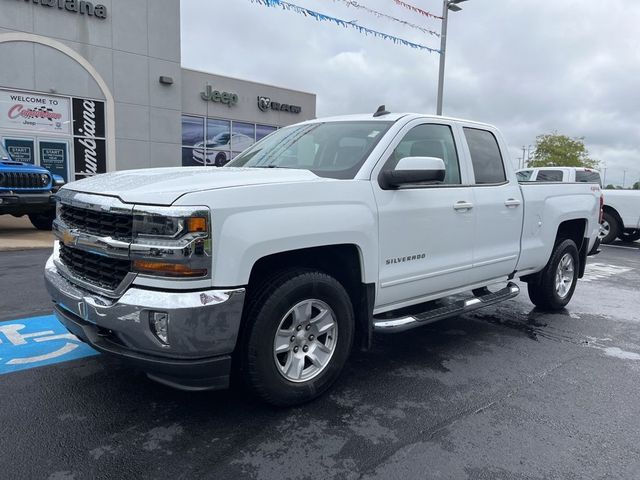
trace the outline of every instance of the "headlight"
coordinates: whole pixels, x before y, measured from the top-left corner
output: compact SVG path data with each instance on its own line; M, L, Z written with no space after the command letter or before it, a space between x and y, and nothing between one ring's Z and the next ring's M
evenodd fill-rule
M41 184L43 187L48 185L49 183L49 175L45 174L41 174L40 176Z
M154 207L140 206L133 209L133 242L130 248L134 271L152 276L200 278L207 277L210 272L211 246L211 235L210 212L204 207Z

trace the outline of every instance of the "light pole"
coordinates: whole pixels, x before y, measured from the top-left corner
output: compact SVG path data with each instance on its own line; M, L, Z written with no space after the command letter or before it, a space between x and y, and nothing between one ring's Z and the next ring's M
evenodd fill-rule
M442 114L444 79L445 58L446 50L447 25L448 21L448 14L449 10L456 12L462 10L457 4L464 2L465 0L443 0L443 9L441 35L440 57L439 70L438 89L437 102L437 115L441 116Z

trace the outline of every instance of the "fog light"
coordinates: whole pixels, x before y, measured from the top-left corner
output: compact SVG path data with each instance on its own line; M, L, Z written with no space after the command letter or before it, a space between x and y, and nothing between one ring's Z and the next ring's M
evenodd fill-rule
M169 345L168 333L169 321L169 317L168 313L164 312L155 312L151 311L150 314L150 326L151 330L158 339L165 345Z

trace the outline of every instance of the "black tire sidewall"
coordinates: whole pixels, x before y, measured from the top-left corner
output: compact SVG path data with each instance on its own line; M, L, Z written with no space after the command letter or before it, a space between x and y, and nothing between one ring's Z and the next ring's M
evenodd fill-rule
M614 216L607 212L604 212L603 216L603 220L607 221L610 227L610 231L606 236L601 239L601 243L605 244L609 244L615 241L619 234L619 228L617 219Z
M577 285L579 272L579 254L574 240L567 239L557 244L551 257L541 276L539 283L529 284L529 295L532 302L543 309L554 310L559 310L565 307L570 301ZM562 298L557 294L555 286L555 277L559 263L567 252L573 257L574 265L574 276L572 285L566 296Z
M634 230L629 233L625 232L622 232L619 236L620 239L625 242L629 242L629 243L637 241L640 237L640 230Z
M253 323L247 337L246 362L245 373L248 377L249 385L258 395L272 404L284 406L299 404L313 399L329 388L338 377L350 353L353 342L354 331L353 308L348 294L339 282L327 275L319 272L302 272L285 280L268 295L262 304L255 305ZM305 299L319 299L328 304L333 311L338 325L338 338L336 348L330 362L318 376L306 382L290 382L280 374L273 358L273 342L276 330L285 314L295 305Z

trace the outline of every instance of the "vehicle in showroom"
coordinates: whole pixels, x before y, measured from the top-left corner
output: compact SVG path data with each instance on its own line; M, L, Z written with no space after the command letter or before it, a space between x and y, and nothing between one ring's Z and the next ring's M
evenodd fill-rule
M194 160L198 163L205 165L222 166L227 163L229 152L232 147L234 151L241 152L250 146L255 142L252 138L244 134L224 132L202 142L195 143L192 156Z
M55 206L52 195L64 184L64 179L60 176L51 174L47 169L32 164L14 161L1 142L0 144L0 215L9 214L18 217L27 215L33 226L40 230L51 230L55 212Z
M600 236L601 243L608 244L612 243L618 238L625 242L633 242L640 239L640 191L632 190L604 190L603 195L603 218ZM602 186L600 174L597 170L587 168L565 167L542 167L522 169L517 171L518 180L525 182L579 182L596 183Z
M588 184L519 184L500 132L488 124L432 116L388 113L382 107L374 114L319 119L283 128L256 143L223 168L188 167L114 172L68 184L59 193L54 231L58 240L45 268L45 280L59 319L70 331L98 350L139 365L152 379L177 388L192 390L227 388L232 375L265 400L276 405L292 405L311 400L326 391L339 375L353 347L370 348L373 334L399 332L509 299L518 294L517 277L527 282L530 299L541 309L559 310L569 303L599 233L600 189Z

